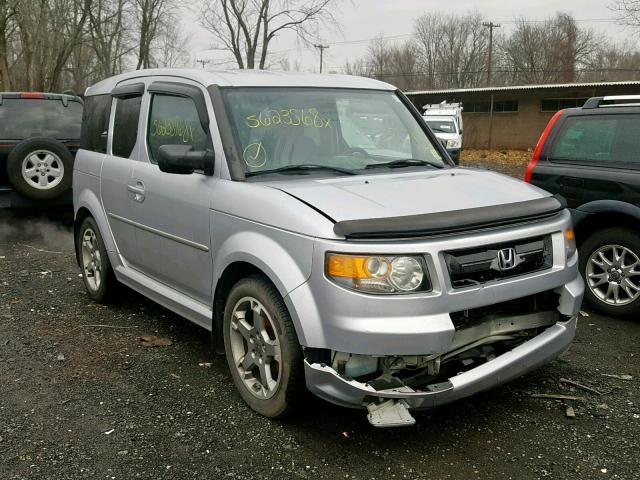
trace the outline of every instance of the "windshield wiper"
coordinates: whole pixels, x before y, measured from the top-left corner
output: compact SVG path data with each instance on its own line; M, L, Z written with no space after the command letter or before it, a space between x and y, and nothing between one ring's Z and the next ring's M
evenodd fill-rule
M301 164L299 165L289 165L269 170L246 172L244 177L248 177L260 175L278 173L288 173L305 172L315 170L324 170L350 175L357 175L353 170L338 167L316 164Z
M423 165L430 166L436 168L443 168L443 165L442 165L424 160L410 158L406 159L400 159L387 162L379 163L368 164L364 169L381 168L385 167L390 168L401 168L406 167Z

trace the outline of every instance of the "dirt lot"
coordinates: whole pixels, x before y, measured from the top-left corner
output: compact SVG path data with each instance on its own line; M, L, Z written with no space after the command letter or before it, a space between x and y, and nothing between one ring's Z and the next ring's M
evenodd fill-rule
M533 152L517 150L481 150L467 149L462 151L461 164L465 166L482 167L494 170L521 179L523 178L528 164L532 156Z
M253 414L235 393L224 359L212 357L206 332L132 292L125 292L117 303L104 308L87 300L75 262L69 215L20 215L0 212L0 479L212 479L223 478L420 479L629 479L640 479L640 348L640 322L609 319L590 312L581 319L577 338L569 353L542 369L508 385L434 411L416 414L417 427L383 431L370 428L363 412L339 408L309 396L296 417L285 422L270 421ZM566 418L566 406L560 401L534 398L531 393L567 394L585 398L572 403L576 418ZM152 348L142 346L138 336L155 335L172 340L171 346ZM560 382L563 377L598 390L602 396ZM629 381L605 375L632 375Z

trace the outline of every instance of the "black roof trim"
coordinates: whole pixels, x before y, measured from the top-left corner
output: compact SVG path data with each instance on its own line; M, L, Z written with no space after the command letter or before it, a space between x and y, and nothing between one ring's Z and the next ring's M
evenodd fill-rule
M134 84L119 85L114 88L111 93L112 96L118 99L125 99L129 98L138 97L144 95L145 89L145 83L132 83Z
M338 235L351 239L377 239L402 238L451 234L465 231L496 227L516 223L544 218L562 211L566 206L566 202L562 196L556 195L533 200L514 203L452 211L396 217L341 221L334 225L334 232Z

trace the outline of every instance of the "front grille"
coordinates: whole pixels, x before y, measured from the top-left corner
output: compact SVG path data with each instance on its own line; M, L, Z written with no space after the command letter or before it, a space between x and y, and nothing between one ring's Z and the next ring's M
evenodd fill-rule
M532 238L473 248L445 252L444 255L453 288L461 288L480 285L489 282L527 274L550 268L553 264L551 235L547 235L542 237Z

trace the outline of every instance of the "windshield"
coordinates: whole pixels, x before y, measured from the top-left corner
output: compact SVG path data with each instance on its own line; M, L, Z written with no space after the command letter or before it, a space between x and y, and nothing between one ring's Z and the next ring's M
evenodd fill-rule
M358 171L374 165L390 164L385 168L398 168L402 166L419 166L423 163L438 167L444 166L445 162L418 122L394 92L320 88L285 89L281 88L233 88L224 91L226 105L241 153L245 171L254 175L273 170L294 171L297 165L313 166L324 172L332 172L328 167ZM398 160L413 160L409 162L390 163Z
M456 133L456 128L454 122L449 120L426 120L427 125L429 126L434 133Z

